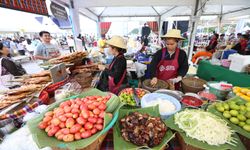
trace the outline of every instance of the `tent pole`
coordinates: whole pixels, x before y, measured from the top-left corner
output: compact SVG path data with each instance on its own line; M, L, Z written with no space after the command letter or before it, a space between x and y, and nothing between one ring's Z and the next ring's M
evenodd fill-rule
M160 41L161 37L160 39L161 35L161 31L162 27L161 29L162 25L161 15L159 15L158 22L158 41Z
M188 60L191 61L193 52L195 37L198 24L198 23L200 19L200 17L202 13L202 8L206 7L204 6L206 5L202 5L202 1L196 0L195 1L194 10L191 17L191 27L190 31L192 32L190 32L189 43Z
M78 35L81 33L80 28L79 13L79 6L78 8L79 4L78 6L77 1L70 0L70 5L69 9L71 21L72 28L75 44L76 50L80 50L84 49L82 47L82 43L81 41L77 39Z

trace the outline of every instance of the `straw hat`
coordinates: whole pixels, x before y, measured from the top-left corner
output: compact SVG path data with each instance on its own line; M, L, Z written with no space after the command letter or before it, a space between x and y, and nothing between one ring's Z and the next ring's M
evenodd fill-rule
M111 36L113 37L109 40L105 42L109 45L111 45L119 48L126 49L127 49L127 47L124 39L120 36L114 35L116 36Z
M181 35L181 31L177 29L170 29L172 30L168 30L168 31L164 36L163 34L162 38L171 38L182 39L180 40L184 39Z

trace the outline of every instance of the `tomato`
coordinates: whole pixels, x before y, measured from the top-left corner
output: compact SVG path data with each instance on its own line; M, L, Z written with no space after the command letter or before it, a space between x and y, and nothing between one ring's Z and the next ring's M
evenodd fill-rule
M88 120L88 122L93 123L93 124L97 122L97 119L93 117L89 117Z
M89 122L87 122L84 126L85 130L89 130L93 128L93 124Z
M81 128L80 131L80 133L87 131L83 128Z
M104 118L105 114L105 112L103 110L99 115L100 118Z
M84 119L87 119L89 116L89 111L85 110L82 110L81 115Z
M89 115L90 117L94 117L94 113L91 111L89 111Z
M59 140L63 140L64 134L59 134L61 135L58 135L57 139Z
M85 119L82 117L78 117L76 120L77 123L81 125L83 125L87 122L86 119Z
M102 103L97 107L101 110L105 110L106 108L106 104Z
M71 128L75 123L75 120L72 118L68 118L66 121L66 126L67 128Z
M80 110L87 110L88 109L86 105L85 104L81 104L80 106Z
M61 129L57 126L55 126L51 128L48 132L48 136L52 136L56 134L56 132L57 132Z
M40 125L38 125L40 129L44 129L48 126L47 122L43 122L43 121L38 124Z
M98 118L96 123L98 124L102 124L103 123L103 119L102 118Z
M45 116L49 116L52 117L53 116L53 112L51 111L49 111L45 113Z
M101 111L97 108L96 107L93 111L94 114L99 115Z
M89 110L93 110L97 107L93 104L90 104L87 106Z
M65 106L69 106L68 103L69 102L62 102L59 106L60 108L64 108Z
M98 107L100 104L100 102L93 102L93 106L94 105Z
M72 108L69 106L65 106L64 108L64 112L67 113L71 112Z
M61 122L59 125L60 128L65 128L66 126L64 122Z
M103 125L101 124L95 124L94 127L98 130L102 130L103 129Z
M91 136L91 132L89 131L84 131L86 132L82 132L81 135L82 138L87 138Z
M83 127L79 124L77 124L73 125L70 129L70 133L74 133L73 134L79 131L81 131L79 130Z
M100 97L95 100L98 101L100 102L104 99Z
M45 132L47 132L53 127L50 125L45 128Z
M64 115L68 118L72 118L73 116L73 114L71 113L67 113Z
M75 119L78 118L79 114L78 113L74 113L72 117Z
M60 124L60 120L58 118L54 118L51 120L51 124L55 126L58 126Z
M55 137L57 137L62 134L61 130L59 130L55 135Z
M63 140L65 142L69 142L74 141L74 135L72 134L66 134L68 135L64 135Z
M60 130L64 135L66 135L70 133L70 130L68 128L64 128Z
M78 132L74 134L74 139L76 140L80 140L81 138L81 133Z
M43 118L43 122L48 122L52 120L52 117L48 116L47 116Z
M71 113L79 113L81 111L77 108L73 108L71 111Z
M92 135L96 133L97 131L97 129L95 128L91 129L90 131Z
M79 109L80 105L76 104L75 105L74 103L73 108Z
M62 115L58 117L59 120L63 122L65 122L67 119L67 117L63 115Z

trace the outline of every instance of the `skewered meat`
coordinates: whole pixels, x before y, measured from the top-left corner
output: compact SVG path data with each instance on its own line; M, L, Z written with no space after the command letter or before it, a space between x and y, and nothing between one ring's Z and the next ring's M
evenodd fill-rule
M128 115L120 120L121 130L121 134L124 139L124 140L129 141L139 146L144 146L153 147L160 144L162 141L164 136L165 136L167 129L166 125L163 123L159 117L153 117L147 114L142 114L137 112L133 112Z
M62 56L49 60L49 63L54 64L58 64L63 62L68 63L73 62L74 60L83 58L87 56L87 52L76 52L72 53Z
M32 84L30 85L25 85L18 88L12 89L6 92L6 94L11 95L16 95L22 93L28 92L32 92L40 90L43 86L44 85Z
M46 82L50 82L51 81L51 77L49 76L46 76L42 77L31 78L24 80L24 83L27 84L37 84Z

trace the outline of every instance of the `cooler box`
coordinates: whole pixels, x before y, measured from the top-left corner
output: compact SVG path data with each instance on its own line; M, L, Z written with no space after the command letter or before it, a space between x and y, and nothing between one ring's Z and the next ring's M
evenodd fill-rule
M245 72L245 68L250 64L250 56L245 56L237 54L234 54L230 55L228 59L231 60L231 64L229 68L231 70L237 72Z

